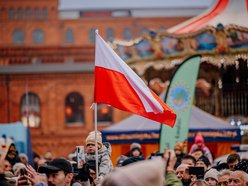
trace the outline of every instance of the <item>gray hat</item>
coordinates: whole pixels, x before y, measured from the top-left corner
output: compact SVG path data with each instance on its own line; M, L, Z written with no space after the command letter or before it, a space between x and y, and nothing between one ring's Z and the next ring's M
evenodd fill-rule
M218 183L218 178L219 172L215 169L211 168L213 169L208 170L205 174L204 176L204 180L206 180L208 178L212 178L216 180Z

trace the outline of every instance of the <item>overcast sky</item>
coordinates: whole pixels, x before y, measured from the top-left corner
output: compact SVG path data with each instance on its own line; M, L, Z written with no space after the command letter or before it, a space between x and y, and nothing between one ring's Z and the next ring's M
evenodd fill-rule
M146 8L175 8L192 7L190 8L196 7L194 8L200 7L198 8L205 7L209 7L214 0L60 0L59 10L72 9L103 9L119 9Z

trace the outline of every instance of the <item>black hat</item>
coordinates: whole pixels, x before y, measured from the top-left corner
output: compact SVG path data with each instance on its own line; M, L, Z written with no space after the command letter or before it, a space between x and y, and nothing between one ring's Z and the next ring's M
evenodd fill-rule
M73 171L72 164L71 166L70 162L63 158L56 158L54 159L50 162L47 163L40 167L39 167L38 171L39 173L43 173L56 172L61 170L67 173L72 173Z
M205 156L201 156L197 161L198 163L198 161L202 161L207 167L208 165L209 167L210 163L209 159Z
M248 173L248 160L242 160L236 164L234 168L234 170L240 170L245 172Z

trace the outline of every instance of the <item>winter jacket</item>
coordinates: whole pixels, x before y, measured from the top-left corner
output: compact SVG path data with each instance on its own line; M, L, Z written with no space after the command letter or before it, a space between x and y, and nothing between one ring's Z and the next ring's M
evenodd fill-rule
M113 168L113 166L112 162L110 158L112 150L111 149L111 145L108 143L103 143L102 149L98 150L98 154L99 172L99 176L104 176L111 172ZM95 161L96 159L95 154L86 153L85 155L85 159L86 163L89 161Z

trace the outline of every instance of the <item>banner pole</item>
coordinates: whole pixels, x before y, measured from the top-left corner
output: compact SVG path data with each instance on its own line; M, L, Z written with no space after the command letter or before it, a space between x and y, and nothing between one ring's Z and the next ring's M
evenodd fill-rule
M98 134L97 127L97 103L94 103L94 120L95 136L95 155L96 159L95 157L96 167L96 177L98 178L99 175L98 174L99 170L98 172L98 142L97 144L98 139L98 135L97 132Z

